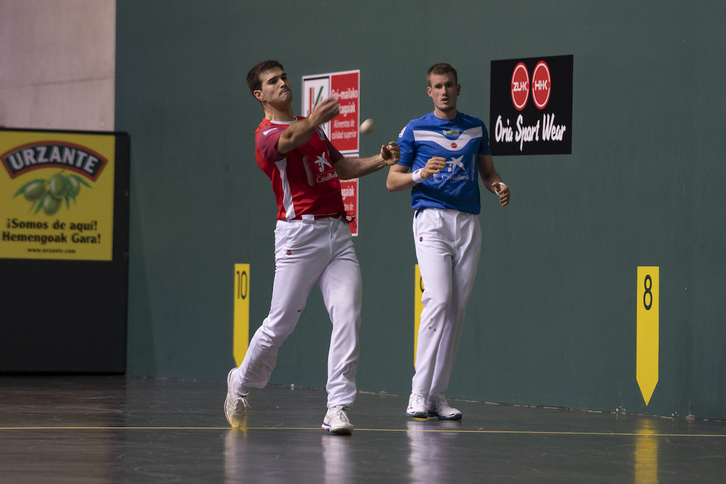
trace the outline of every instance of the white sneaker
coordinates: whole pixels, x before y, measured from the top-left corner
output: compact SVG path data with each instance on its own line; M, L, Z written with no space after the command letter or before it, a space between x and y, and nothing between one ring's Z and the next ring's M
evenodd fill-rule
M428 412L429 416L437 416L441 420L458 420L462 418L462 413L457 409L449 406L446 399L443 397L428 401Z
M349 420L346 413L347 407L343 406L339 406L328 409L321 428L332 434L341 435L351 435L354 427Z
M243 424L249 405L246 399L247 395L241 395L234 392L232 382L234 376L238 368L233 368L228 375L227 383L228 387L227 396L224 405L225 416L229 424L234 428L238 428Z
M406 415L410 417L421 418L427 418L428 414L426 404L426 398L422 396L412 393L409 399L409 403L408 407L406 411Z

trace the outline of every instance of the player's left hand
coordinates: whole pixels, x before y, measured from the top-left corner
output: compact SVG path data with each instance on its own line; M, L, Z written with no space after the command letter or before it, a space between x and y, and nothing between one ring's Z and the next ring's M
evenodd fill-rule
M380 156L388 166L397 164L400 160L400 148L396 142L392 140L387 146L382 144L380 154Z
M500 201L500 205L503 207L509 204L510 198L510 190L508 186L500 182L496 182L491 185L499 196Z

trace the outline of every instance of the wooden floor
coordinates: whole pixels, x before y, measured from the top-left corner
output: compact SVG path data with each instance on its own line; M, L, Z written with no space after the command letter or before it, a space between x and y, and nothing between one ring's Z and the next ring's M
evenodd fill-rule
M722 483L726 481L726 423L496 405L458 401L449 401L465 413L462 421L414 420L404 416L408 396L360 394L349 415L356 428L352 436L332 436L319 429L325 412L325 391L275 386L251 393L251 407L245 429L233 430L227 426L222 409L226 391L226 383L125 377L78 376L74 377L2 376L0 380L0 483L373 483L636 483Z

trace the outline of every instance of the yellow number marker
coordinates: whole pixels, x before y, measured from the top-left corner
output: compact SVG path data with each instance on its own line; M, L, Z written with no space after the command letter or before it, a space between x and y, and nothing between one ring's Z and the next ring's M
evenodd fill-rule
M424 288L418 263L415 266L415 298L414 337L414 366L416 362L417 342L421 315L423 309L422 298Z
M234 289L235 289L234 310L233 354L238 367L241 364L248 348L249 340L249 298L250 264L235 264L235 278Z
M659 379L659 267L653 267L639 266L637 270L638 285L637 290L637 344L636 367L636 378L645 402L648 405Z

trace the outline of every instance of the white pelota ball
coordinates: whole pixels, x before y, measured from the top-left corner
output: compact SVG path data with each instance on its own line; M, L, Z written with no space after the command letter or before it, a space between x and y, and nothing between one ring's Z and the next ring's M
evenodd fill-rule
M360 132L365 135L372 133L375 129L375 125L373 120L371 119L367 119L361 123L360 128Z

